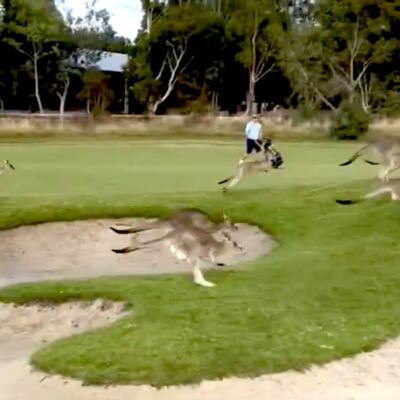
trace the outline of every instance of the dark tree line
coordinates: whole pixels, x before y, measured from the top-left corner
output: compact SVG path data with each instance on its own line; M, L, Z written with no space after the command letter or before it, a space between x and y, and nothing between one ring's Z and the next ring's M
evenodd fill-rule
M102 51L123 52L129 54L129 62L120 80L126 79L131 112L165 113L171 110L201 113L223 111L235 113L239 110L248 113L278 105L311 113L320 110L330 110L332 115L340 115L346 110L366 115L378 113L396 114L399 97L400 0L176 0L160 1L142 0L143 12L142 26L134 43L118 37L110 24L107 10L94 11L93 4L88 4L86 18L76 20L70 15L64 20L52 0L2 0L1 45L3 58L0 69L0 95L4 108L33 108L70 109L79 106L102 112L111 105L116 84L96 70L76 71L66 64L65 60L78 49L85 49L91 57L98 57ZM67 96L72 84L79 96Z
M0 44L2 55L0 66L0 102L3 109L28 110L41 112L45 109L58 110L62 113L64 109L79 108L87 104L103 108L111 104L111 89L108 84L111 77L95 68L77 68L67 61L72 57L84 54L84 58L88 63L97 61L104 52L128 52L130 44L129 40L117 36L110 24L110 16L106 10L94 11L95 1L87 4L87 12L84 18L74 18L69 11L65 19L52 0L1 0ZM100 103L98 92L102 93ZM92 86L98 86L95 91Z

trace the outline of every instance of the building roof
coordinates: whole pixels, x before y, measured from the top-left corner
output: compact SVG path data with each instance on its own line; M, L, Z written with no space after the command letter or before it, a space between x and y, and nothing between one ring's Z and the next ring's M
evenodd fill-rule
M82 49L80 50L70 57L69 62L71 66L82 68L86 68L96 66L102 71L109 72L121 72L122 74L124 68L128 62L128 56L127 54L111 52L96 52Z

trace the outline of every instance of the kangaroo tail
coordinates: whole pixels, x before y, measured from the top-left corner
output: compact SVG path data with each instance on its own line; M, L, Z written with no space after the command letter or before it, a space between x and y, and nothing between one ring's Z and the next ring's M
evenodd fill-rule
M174 232L170 232L160 237L143 242L139 242L135 239L133 239L132 243L128 246L124 248L120 249L112 249L113 252L119 254L128 253L142 249L146 248L150 244L159 242L164 240L170 237L173 233Z
M121 249L111 249L114 253L121 254L129 253L140 249L139 248L138 246L129 246Z
M119 234L125 234L136 233L147 230L147 228L133 228L135 227L119 229L118 228L110 227L110 231L111 230Z
M227 178L218 182L218 184L223 184L231 180L232 178L233 177L228 177L230 178Z
M338 165L342 166L346 166L352 163L371 145L369 144L367 144L367 145L363 147L351 156L349 160Z
M343 205L348 205L357 203L361 201L360 199L355 199L341 200L337 199L336 201L335 199L336 203Z
M364 160L365 162L371 165L380 165L380 163L371 161L369 160Z
M357 199L349 200L336 200L337 203L343 205L358 203L365 200L370 199L383 194L386 193L392 193L392 188L389 186L384 186L382 187L366 194L362 197Z

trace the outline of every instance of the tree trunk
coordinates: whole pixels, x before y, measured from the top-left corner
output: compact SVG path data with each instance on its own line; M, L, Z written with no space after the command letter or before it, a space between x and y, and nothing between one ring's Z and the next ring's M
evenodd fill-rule
M217 15L220 16L222 15L222 0L218 0L217 5Z
M65 79L65 81L63 93L57 92L57 94L60 100L60 104L59 111L60 115L64 115L65 111L65 107L68 91L70 83L70 80L68 76Z
M361 104L363 109L366 114L369 114L369 107L370 109L369 100L369 88L367 83L364 84L366 85L362 85L362 82L360 82L360 90Z
M154 115L157 111L159 106L169 97L172 92L172 91L174 88L176 81L171 82L171 79L168 85L168 88L165 94L155 102L153 106L152 112Z
M258 12L254 11L254 31L251 38L252 60L251 66L249 68L249 85L247 97L246 111L246 115L252 113L253 104L255 100L255 94L256 74L257 52L257 42L258 26L257 13Z
M150 36L152 25L152 19L153 9L151 5L150 5L148 9L146 11L146 31Z
M179 64L177 64L177 65L173 72L169 81L167 90L164 95L155 102L152 109L152 113L155 114L157 111L159 106L169 97L173 90L176 83L176 79L175 79L177 68L178 70Z
M160 100L156 100L153 106L151 106L151 112L154 116L155 115L161 102Z
M355 90L356 89L352 88L349 94L349 102L351 105L354 103L356 92L355 94Z
M125 79L125 83L124 100L124 113L127 114L129 113L129 98L128 81L126 77Z
M193 58L193 57L187 62L185 66L181 67L181 64L186 53L187 47L187 39L184 44L181 44L176 46L170 43L168 43L172 50L167 52L160 70L158 74L155 78L155 80L160 80L163 72L166 65L168 65L170 70L170 76L168 82L168 86L165 94L160 97L156 100L154 104L151 108L151 112L154 114L156 113L159 106L161 104L167 99L172 92L178 79L179 74L183 72L188 66Z
M247 93L246 104L246 115L252 114L254 110L255 96L255 86L256 82L255 81L254 72L251 70L249 73L249 88Z
M65 109L65 102L66 98L62 95L58 93L57 94L60 100L59 113L61 116L64 115Z
M215 113L219 112L218 111L218 92L214 91L212 93L212 111Z
M38 57L36 51L33 58L34 68L35 90L35 95L38 105L40 115L41 114L43 114L43 109L40 95L39 84L38 64Z

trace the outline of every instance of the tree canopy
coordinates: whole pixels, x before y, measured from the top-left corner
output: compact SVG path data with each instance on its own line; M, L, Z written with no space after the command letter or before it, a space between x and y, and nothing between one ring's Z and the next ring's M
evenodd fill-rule
M86 3L86 16L77 19L67 10L64 19L52 0L2 0L0 32L2 39L0 45L4 55L0 71L0 98L2 107L39 110L87 107L81 93L92 92L93 80L88 80L89 72L77 71L65 63L78 48L98 59L102 53L113 52L128 54L130 60L121 74L110 75L107 88L116 92L100 108L124 103L120 98L128 92L131 112L163 113L173 109L183 112L250 112L280 106L317 111L329 110L338 115L343 107L356 107L366 114L380 113L396 114L399 95L398 63L400 52L400 0L142 0L143 18L141 28L134 43L117 35L110 21L110 15L105 9L95 10L95 0ZM99 90L105 90L105 80L98 78Z

